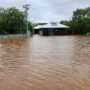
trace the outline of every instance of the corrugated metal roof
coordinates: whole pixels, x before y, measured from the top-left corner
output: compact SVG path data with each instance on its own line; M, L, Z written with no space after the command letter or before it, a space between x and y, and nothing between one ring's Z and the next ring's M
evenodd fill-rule
M56 23L49 23L45 25L40 25L35 27L34 29L38 29L49 28L68 28L70 27L62 24Z

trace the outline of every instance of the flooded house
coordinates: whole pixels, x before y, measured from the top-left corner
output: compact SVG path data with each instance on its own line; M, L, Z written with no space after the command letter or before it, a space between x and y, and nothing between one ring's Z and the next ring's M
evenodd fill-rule
M43 36L47 36L58 35L68 35L70 33L69 30L70 27L59 23L53 22L43 25L39 25L34 28L34 34L38 34Z

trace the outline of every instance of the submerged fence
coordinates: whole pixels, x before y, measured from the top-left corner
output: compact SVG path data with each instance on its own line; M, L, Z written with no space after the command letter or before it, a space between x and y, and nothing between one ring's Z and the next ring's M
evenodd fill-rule
M0 39L4 39L15 38L22 38L27 37L27 34L11 34L7 35L0 35Z

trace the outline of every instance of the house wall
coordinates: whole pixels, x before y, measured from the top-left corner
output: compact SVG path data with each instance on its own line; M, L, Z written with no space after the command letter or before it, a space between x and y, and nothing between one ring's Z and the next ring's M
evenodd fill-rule
M73 33L71 31L65 28L59 28L61 29L57 28L53 29L54 28L48 28L50 29L47 28L45 29L40 29L35 31L35 34L39 34L42 30L43 31L43 35L46 36L47 36L51 35L49 36L54 35L71 35Z

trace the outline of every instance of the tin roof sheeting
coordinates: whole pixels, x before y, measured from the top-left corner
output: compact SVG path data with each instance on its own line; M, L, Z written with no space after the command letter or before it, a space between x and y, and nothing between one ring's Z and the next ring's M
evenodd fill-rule
M50 24L36 26L34 29L38 29L49 28L68 28L70 27L62 24L56 23L48 23Z

